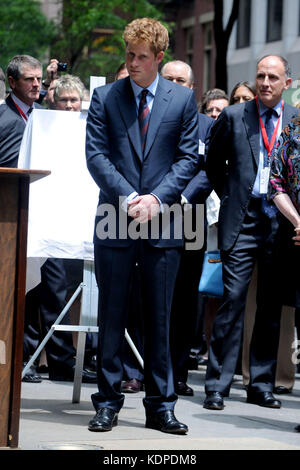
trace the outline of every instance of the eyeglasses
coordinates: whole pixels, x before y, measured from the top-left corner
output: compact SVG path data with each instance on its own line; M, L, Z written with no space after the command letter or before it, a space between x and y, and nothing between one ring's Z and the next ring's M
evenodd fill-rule
M213 107L215 108L209 108L205 110L205 114L208 114L209 115L214 113L214 110L215 112L220 114L222 111L223 110L217 107Z

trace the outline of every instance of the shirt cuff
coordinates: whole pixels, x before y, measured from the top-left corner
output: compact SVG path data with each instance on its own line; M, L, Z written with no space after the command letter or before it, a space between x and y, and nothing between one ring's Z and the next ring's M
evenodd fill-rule
M154 193L149 193L152 195L157 199L160 205L160 212L163 213L164 211L163 203L161 201Z
M138 194L135 190L135 192L131 193L128 197L124 199L121 205L122 209L127 212L128 208L128 202L129 202L134 199L134 198L138 196Z
M181 203L182 207L184 204L188 204L188 201L186 197L182 194L181 195Z

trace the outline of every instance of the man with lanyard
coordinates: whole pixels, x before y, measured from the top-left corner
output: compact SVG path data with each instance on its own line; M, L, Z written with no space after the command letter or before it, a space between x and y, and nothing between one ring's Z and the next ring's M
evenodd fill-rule
M279 56L267 56L258 61L256 77L257 99L245 103L225 108L213 127L210 147L207 156L207 174L214 188L221 200L219 223L219 244L223 266L224 295L214 325L210 348L205 387L206 395L204 408L222 410L224 406L223 398L228 396L237 361L243 333L243 322L247 293L254 266L258 264L257 308L250 350L250 382L247 391L247 402L271 408L280 408L281 404L273 395L280 326L281 304L274 288L274 281L277 273L276 260L273 255L275 234L279 226L275 206L269 203L266 198L269 176L270 155L283 127L298 113L296 109L283 103L282 94L291 84L290 72L286 60Z
M13 58L8 65L7 70L7 77L11 91L6 100L6 104L0 107L0 166L5 167L17 167L19 151L26 123L33 108L41 107L34 102L39 98L42 76L42 64L36 59L27 55L18 55Z

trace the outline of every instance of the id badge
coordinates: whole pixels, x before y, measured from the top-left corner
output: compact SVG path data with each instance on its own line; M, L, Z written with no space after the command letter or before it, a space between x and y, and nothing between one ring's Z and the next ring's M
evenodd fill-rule
M260 193L263 194L267 194L268 190L269 180L270 172L270 168L268 167L266 167L262 169L260 173Z
M198 150L198 154L200 155L204 155L205 153L205 143L200 140L202 139L199 139Z

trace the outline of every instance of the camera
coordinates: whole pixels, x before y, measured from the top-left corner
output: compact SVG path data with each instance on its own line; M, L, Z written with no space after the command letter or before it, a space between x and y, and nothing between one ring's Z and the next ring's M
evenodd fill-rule
M63 63L59 62L57 65L57 71L59 72L63 72L67 71L67 63Z

